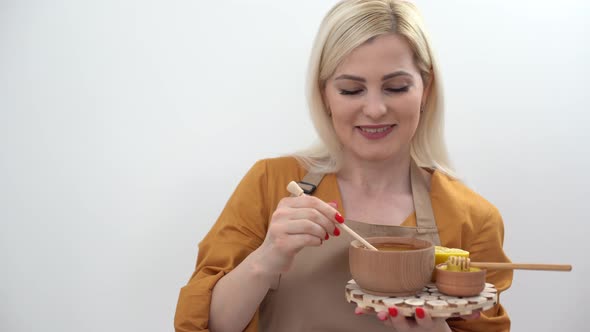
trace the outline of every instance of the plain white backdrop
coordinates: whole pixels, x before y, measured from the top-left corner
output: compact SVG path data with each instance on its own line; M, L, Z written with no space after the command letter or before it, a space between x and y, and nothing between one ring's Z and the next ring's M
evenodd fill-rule
M0 331L18 332L171 331L179 288L186 283L194 267L198 242L208 231L241 177L257 159L288 154L313 142L315 136L304 102L304 81L308 54L320 20L336 0L168 1L0 0ZM443 73L447 111L447 138L452 160L465 182L501 209L506 228L505 249L514 262L570 263L575 267L571 273L516 271L513 286L501 298L512 318L514 331L581 331L586 328L589 271L588 204L590 181L588 86L590 74L590 6L588 1L509 1L418 1L434 44Z

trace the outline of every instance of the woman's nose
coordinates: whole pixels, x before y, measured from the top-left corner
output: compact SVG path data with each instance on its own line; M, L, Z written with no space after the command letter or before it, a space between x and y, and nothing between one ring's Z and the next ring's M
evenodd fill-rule
M368 117L373 118L379 118L387 113L387 107L384 101L383 95L380 93L368 93L366 96L366 101L364 107L364 112Z

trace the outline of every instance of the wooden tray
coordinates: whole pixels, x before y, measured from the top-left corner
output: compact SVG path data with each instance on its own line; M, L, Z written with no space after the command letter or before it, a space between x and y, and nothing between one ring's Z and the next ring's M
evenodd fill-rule
M424 307L432 317L440 317L445 318L469 315L475 312L487 310L497 304L498 299L497 290L493 284L487 283L484 291L477 296L471 297L462 297L448 296L441 294L433 283L424 287L423 291L415 296L399 297L378 296L367 294L358 286L354 280L350 280L345 287L346 300L350 303L355 303L359 306L366 309L372 309L376 312L383 311L387 311L389 307L395 306L401 314L407 317L413 317L416 307Z

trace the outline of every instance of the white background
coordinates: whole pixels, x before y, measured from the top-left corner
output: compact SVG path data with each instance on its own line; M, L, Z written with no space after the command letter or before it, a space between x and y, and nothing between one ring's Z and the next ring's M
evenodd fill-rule
M0 0L0 331L20 332L31 331L171 331L178 292L193 271L198 242L211 226L240 178L257 159L287 154L312 142L315 135L306 111L303 86L308 55L319 22L335 0L277 1L162 1ZM465 182L496 205L503 214L506 228L505 249L514 262L570 263L575 267L571 273L516 271L513 286L502 298L517 331L582 331L586 325L589 271L588 206L590 179L588 94L590 71L590 6L588 1L423 1L418 1L431 34L443 73L447 110L447 136L452 159Z

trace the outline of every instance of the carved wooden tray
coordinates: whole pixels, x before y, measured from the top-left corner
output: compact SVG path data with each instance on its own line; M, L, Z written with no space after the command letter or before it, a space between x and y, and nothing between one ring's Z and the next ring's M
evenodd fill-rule
M485 289L478 296L470 297L462 297L448 296L439 292L434 283L426 285L422 292L414 296L399 297L377 296L365 293L361 289L354 280L350 280L345 287L346 300L350 303L355 303L359 306L366 309L372 309L376 312L383 311L387 311L389 307L395 306L402 315L409 317L414 317L415 307L424 307L432 317L440 317L445 318L469 315L475 312L487 310L497 304L498 299L497 290L493 284L487 283Z

